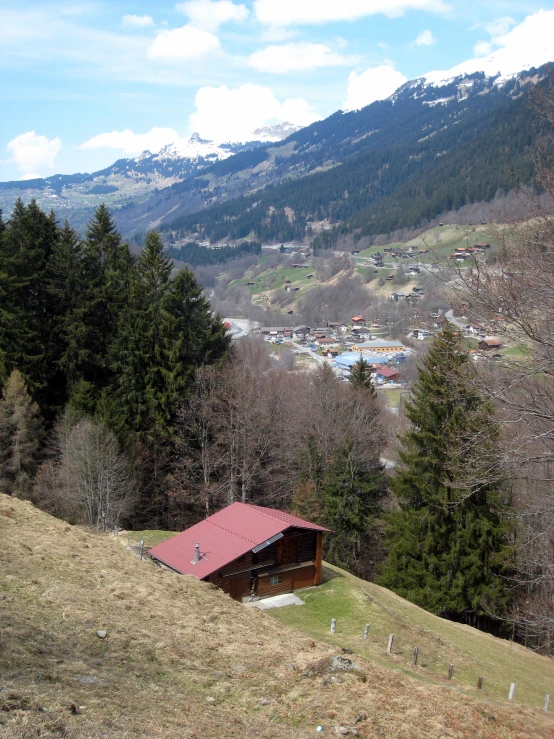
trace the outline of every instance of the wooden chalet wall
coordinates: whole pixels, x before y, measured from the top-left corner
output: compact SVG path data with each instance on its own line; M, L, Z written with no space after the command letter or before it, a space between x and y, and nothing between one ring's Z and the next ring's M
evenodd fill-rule
M253 556L252 552L248 552L247 554L235 560L225 567L209 576L206 580L220 588L226 593L236 600L241 600L243 596L248 595L250 591L250 572L249 567L253 562ZM235 572L235 570L243 570L239 572Z
M258 596L264 597L292 592L297 589L319 584L321 580L321 532L296 528L288 529L282 538L255 554L250 552L230 563L220 570L210 575L206 580L220 588L234 599L239 600L250 593L253 585ZM271 584L271 577L279 578L279 582Z

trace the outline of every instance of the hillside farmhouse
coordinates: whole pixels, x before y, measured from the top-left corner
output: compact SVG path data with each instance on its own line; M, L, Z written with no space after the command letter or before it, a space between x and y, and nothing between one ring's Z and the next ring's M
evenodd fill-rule
M190 528L152 548L149 553L151 557L178 573L194 575L219 587L234 599L240 601L247 597L259 598L292 592L297 589L320 584L322 575L322 538L327 529L281 511L264 507L236 502Z
M499 338L493 337L487 337L479 342L479 348L484 351L495 349L501 349L502 344Z

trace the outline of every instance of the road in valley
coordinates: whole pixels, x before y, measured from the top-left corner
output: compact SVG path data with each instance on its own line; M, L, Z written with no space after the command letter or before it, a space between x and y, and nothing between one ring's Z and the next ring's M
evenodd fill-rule
M445 313L445 318L459 328L462 329L467 325L467 318L464 322L454 317L454 312L452 308Z
M324 357L317 354L307 346L299 344L291 340L287 340L286 344L292 345L296 349L298 354L307 354L316 361L321 364L328 360Z

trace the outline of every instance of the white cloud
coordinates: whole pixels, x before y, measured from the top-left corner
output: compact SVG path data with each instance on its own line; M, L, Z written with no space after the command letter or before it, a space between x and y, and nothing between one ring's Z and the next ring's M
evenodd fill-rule
M360 109L375 101L385 99L394 93L396 89L406 82L407 78L392 67L384 65L368 69L361 73L352 72L348 79L347 97L343 105L344 110Z
M293 98L279 101L268 87L251 84L246 84L231 90L225 85L218 87L203 87L198 90L195 97L195 111L188 117L191 130L200 132L203 137L219 142L252 140L252 131L269 124L287 121L302 126L307 125L319 118L303 98Z
M348 57L332 52L330 48L322 44L301 42L282 45L271 45L262 50L254 52L249 58L249 66L263 72L278 73L285 73L293 71L302 71L316 69L320 67L339 66L346 65L352 62Z
M145 150L149 150L155 153L159 151L166 144L177 143L181 138L177 132L172 128L155 127L143 134L138 134L129 129L121 131L115 131L98 134L81 144L79 148L84 150L89 149L106 148L119 150L124 154L130 155L140 153Z
M490 34L492 38L496 38L505 35L516 22L509 16L505 16L496 19L490 23L485 26L486 30Z
M139 28L150 27L154 25L154 21L152 17L147 15L140 16L132 14L125 14L122 19L122 25L128 27L137 27Z
M32 174L33 177L40 176L34 173L38 170L52 170L54 167L54 161L61 148L62 144L60 138L49 139L45 136L41 135L37 135L35 131L29 131L18 136L13 139L7 144L7 148L12 154L10 161L14 163L28 180Z
M423 30L418 36L415 41L416 46L430 46L435 44L436 40L430 30Z
M175 5L177 10L186 14L189 18L192 25L210 31L217 31L221 25L230 22L239 22L244 21L249 17L249 12L245 5L242 4L236 5L229 0L221 0L217 1L207 0L191 0Z
M363 17L378 14L383 14L389 17L397 17L403 15L406 10L416 10L443 13L447 11L450 7L442 0L255 0L254 8L257 19L265 24L279 26L310 24L320 24L326 22L353 21Z
M480 57L482 56L486 56L490 54L492 50L492 43L487 41L480 41L475 44L473 48L473 52L476 56Z
M148 58L152 60L169 61L181 61L200 58L206 54L218 50L220 45L218 38L213 34L193 26L187 25L180 28L160 31L147 51Z
M299 35L298 31L294 29L286 28L282 26L267 26L262 31L260 35L260 40L264 42L282 42Z
M479 41L474 45L473 50L474 54L478 57L487 56L491 53L494 47L503 45L503 38L509 31L515 22L510 16L504 16L496 19L485 26L486 31L490 34L491 38L487 41L483 40Z

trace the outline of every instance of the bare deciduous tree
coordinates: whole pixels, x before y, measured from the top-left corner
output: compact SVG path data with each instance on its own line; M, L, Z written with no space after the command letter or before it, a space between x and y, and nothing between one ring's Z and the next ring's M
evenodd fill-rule
M131 513L135 499L135 484L128 460L120 451L116 437L102 424L86 418L72 426L62 419L56 429L51 458L41 466L35 484L34 499L42 507L73 522L85 523L89 526L111 528L118 524Z

